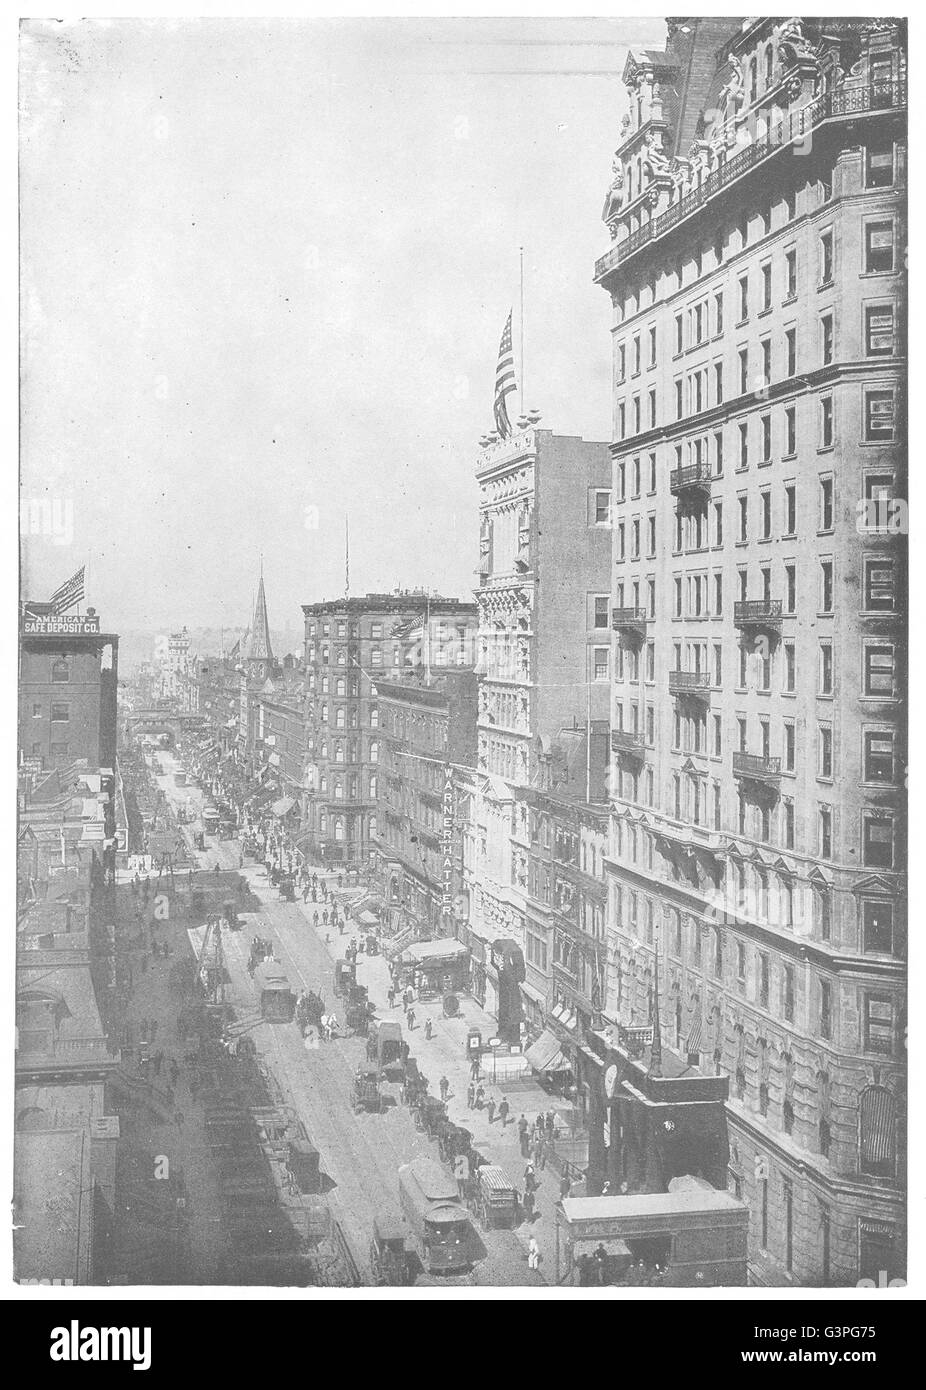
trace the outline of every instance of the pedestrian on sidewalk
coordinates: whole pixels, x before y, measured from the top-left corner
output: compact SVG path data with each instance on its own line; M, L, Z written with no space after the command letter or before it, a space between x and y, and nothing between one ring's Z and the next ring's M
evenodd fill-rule
M502 1124L503 1130L506 1128L510 1109L507 1099L503 1096L499 1108L499 1114Z
M387 994L388 1002L390 1009L394 1008L396 992L394 985L390 985Z
M571 1186L571 1182L568 1175L565 1171L560 1181L559 1192L561 1201L569 1197Z
M547 1158L547 1148L545 1140L541 1135L536 1135L533 1148L533 1158L534 1162L541 1170L545 1169Z
M323 923L327 928L329 921L329 913L327 908L325 908L322 914L322 919Z
M446 1103L449 1091L449 1081L444 1074L439 1081L440 1098L442 1102Z
M304 904L308 902L310 890L308 885L304 885L302 892L302 896Z
M316 910L313 914L313 926L317 929L319 925L320 920L318 911Z
M552 1143L555 1136L555 1112L551 1109L546 1112L545 1123L546 1135L548 1143Z
M534 1271L539 1271L539 1268L541 1256L538 1242L533 1232L528 1240L528 1268Z
M526 1191L535 1192L537 1185L537 1181L534 1169L530 1161L526 1166L523 1178L523 1184Z
M494 1097L490 1096L487 1103L488 1124L491 1125L494 1121L496 1105Z
M525 1157L529 1156L528 1123L524 1114L522 1113L518 1120L517 1124L521 1154Z
M429 1016L425 1022L424 1031L425 1040L430 1041L432 1036L432 1029L433 1027L431 1018Z
M407 1024L409 1031L414 1030L415 1020L415 1014L413 1009L409 1009L406 1016Z
M535 1208L536 1200L534 1190L525 1188L525 1192L521 1201L521 1206L525 1221L529 1224L533 1223L535 1215Z
M478 1082L480 1078L480 1065L478 1056L472 1060L470 1071L470 1075L473 1082Z
M467 1093L467 1107L471 1110L475 1108L475 1093L476 1091L475 1082L471 1080L468 1086Z
M485 1096L485 1092L483 1087L480 1083L477 1087L475 1094L475 1107L477 1110L481 1110L483 1106Z

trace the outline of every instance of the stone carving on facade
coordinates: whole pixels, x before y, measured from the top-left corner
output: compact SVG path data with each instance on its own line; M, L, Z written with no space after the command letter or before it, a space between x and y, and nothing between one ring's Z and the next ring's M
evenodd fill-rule
M801 63L817 61L816 48L804 34L802 19L793 16L784 22L778 32L778 48L783 64L786 69Z
M624 181L623 166L616 156L612 163L612 180L607 193L602 215L604 221L608 221L619 213L623 204L623 191Z
M662 149L662 135L653 132L647 137L643 159L643 165L652 180L663 178L671 175L671 162Z
M745 101L745 76L741 60L735 55L731 55L729 59L729 65L732 69L731 74L721 90L719 100L720 107L724 115L735 115L739 112Z

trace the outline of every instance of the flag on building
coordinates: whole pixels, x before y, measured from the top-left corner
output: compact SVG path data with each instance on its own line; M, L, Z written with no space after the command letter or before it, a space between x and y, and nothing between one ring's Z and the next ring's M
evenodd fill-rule
M50 600L55 615L60 615L84 599L84 586L85 566L81 566L79 570L53 593Z
M500 437L505 440L512 432L506 404L506 397L516 390L512 344L512 314L510 310L500 344L495 389L494 412L496 428Z
M424 626L422 616L399 620L391 628L391 637L398 640L420 640L423 635Z

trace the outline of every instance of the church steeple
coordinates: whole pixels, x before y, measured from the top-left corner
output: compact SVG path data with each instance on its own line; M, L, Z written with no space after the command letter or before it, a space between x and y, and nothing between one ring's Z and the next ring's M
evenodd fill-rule
M247 657L248 664L254 674L268 675L273 658L263 576L261 571L255 606ZM259 665L259 673L255 668Z

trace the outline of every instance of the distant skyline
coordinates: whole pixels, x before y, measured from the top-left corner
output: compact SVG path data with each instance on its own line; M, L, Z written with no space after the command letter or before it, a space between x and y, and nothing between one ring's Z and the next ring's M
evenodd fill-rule
M27 597L42 598L85 562L87 598L112 630L245 626L251 618L261 552L273 627L299 628L301 604L344 593L344 515L350 516L352 593L422 586L468 600L477 580L477 438L491 427L495 358L507 312L518 309L518 247L524 245L527 391L508 405L538 408L545 428L590 439L610 439L610 305L592 281L593 262L609 245L600 217L625 104L620 79L629 47L663 46L664 21L652 18L612 20L146 20L24 21L21 53L22 497L58 503L62 544L43 534L23 538L23 583Z

